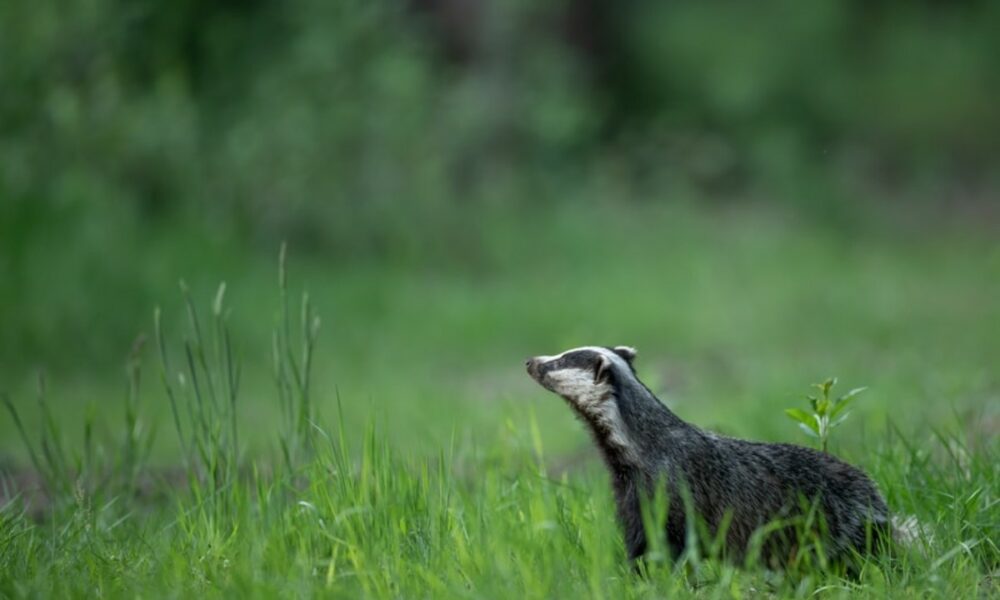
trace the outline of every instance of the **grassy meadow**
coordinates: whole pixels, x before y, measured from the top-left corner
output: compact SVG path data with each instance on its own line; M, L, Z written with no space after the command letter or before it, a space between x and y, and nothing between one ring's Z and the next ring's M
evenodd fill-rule
M597 202L526 214L498 209L482 217L474 264L463 264L460 248L448 268L424 269L420 264L346 265L296 257L293 239L281 288L277 251L239 260L216 247L210 268L198 269L196 246L188 260L166 259L165 279L185 278L188 294L165 285L157 334L151 305L141 342L102 375L46 373L44 401L38 402L36 375L6 376L20 427L8 412L0 424L7 464L0 536L0 592L6 596L237 596L306 595L401 597L601 597L892 596L987 597L998 593L997 413L1000 305L1000 251L988 229L867 226L845 234L822 223L771 210L718 210ZM927 533L904 556L871 559L854 580L806 560L782 574L693 555L674 565L655 552L643 577L626 565L606 476L584 430L559 399L536 387L523 372L524 357L592 343L636 345L639 375L683 418L720 432L764 440L809 443L782 409L804 405L809 384L835 374L845 387L870 386L833 437L833 451L871 473L896 513L917 516ZM309 316L302 322L302 291L308 290Z

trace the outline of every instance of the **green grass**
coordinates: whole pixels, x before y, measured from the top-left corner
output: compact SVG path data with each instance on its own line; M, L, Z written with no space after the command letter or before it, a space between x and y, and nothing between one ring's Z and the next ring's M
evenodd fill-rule
M859 580L845 580L817 569L778 574L691 557L678 567L653 560L648 578L637 577L625 565L605 477L596 471L551 477L546 472L535 419L510 419L508 435L471 446L455 444L433 458L404 457L381 431L370 427L359 450L346 450L341 430L319 434L317 456L294 471L263 472L266 463L226 487L210 491L211 484L195 484L193 491L168 491L162 505L152 507L126 496L110 497L99 490L77 493L42 523L31 523L17 513L16 503L4 509L0 556L4 566L0 588L6 595L199 596L211 595L272 596L327 594L336 596L533 597L658 597L669 595L737 598L763 594L808 597L821 588L827 597L892 596L986 597L999 591L989 574L997 568L996 442L978 450L960 437L919 451L891 436L872 442L865 463L896 508L918 516L933 536L896 560L879 559L866 562Z
M478 239L447 265L328 263L306 258L291 261L289 350L278 353L284 376L280 397L272 373L272 329L284 326L274 257L212 259L220 273L198 271L196 259L158 267L176 278L187 274L202 333L195 335L180 292L163 298L162 322L181 435L162 384L150 309L146 349L132 358L143 374L129 389L124 374L49 378L46 395L52 422L33 400L31 376L11 377L12 402L53 492L43 511L24 511L23 497L7 502L0 518L0 595L114 596L271 595L532 597L789 596L900 596L985 597L999 593L997 416L1000 305L1000 252L991 236L944 228L932 232L862 229L850 235L769 213L724 214L649 206L624 212L614 205L587 205L554 213L521 214L498 209L470 227ZM804 565L783 575L692 556L678 566L654 560L648 577L637 577L625 562L606 477L569 412L521 373L523 357L587 343L630 344L639 347L638 372L681 416L700 425L751 438L808 443L782 411L801 404L809 383L837 374L846 387L870 386L832 438L832 450L870 472L896 512L916 516L932 534L903 555L866 562L858 581ZM308 394L294 381L303 363L297 316L302 281L323 318ZM0 450L24 466L32 463L13 419L0 420ZM185 343L206 388L179 390L179 371L192 380ZM218 279L226 279L228 310L212 312ZM215 338L223 323L231 337ZM235 361L243 365L235 387Z

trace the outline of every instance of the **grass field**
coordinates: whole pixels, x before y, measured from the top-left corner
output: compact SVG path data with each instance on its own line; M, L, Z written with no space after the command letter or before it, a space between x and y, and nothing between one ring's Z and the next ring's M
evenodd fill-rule
M246 256L240 248L135 249L164 279L161 306L163 364L150 306L143 347L130 358L132 382L121 371L46 377L45 403L36 402L34 373L3 373L21 428L8 412L0 422L0 456L9 456L0 523L0 596L146 596L611 597L886 596L991 597L1000 593L999 429L1000 425L1000 248L990 227L869 224L845 229L775 211L583 204L576 210L483 211L469 221L469 246L450 249L448 264L399 261L387 265L296 256L292 239L285 330L276 253ZM522 371L524 357L594 343L636 345L639 374L678 414L700 426L755 439L808 443L782 409L802 405L810 384L836 374L846 387L869 386L833 439L832 451L870 472L895 512L919 518L927 533L900 557L871 559L854 580L805 560L782 574L693 555L673 565L654 552L643 578L626 565L607 480L586 435L560 400L537 388ZM322 321L311 361L303 360L302 289ZM181 292L166 292L184 276L200 320L194 329Z

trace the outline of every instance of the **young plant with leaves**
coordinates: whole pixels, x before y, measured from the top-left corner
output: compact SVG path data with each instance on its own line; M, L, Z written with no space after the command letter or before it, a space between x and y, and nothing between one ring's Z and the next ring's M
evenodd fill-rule
M844 411L854 398L867 389L866 387L855 388L838 397L831 397L831 391L838 381L835 377L811 386L819 390L819 395L806 395L812 408L811 413L801 409L791 408L784 410L787 416L798 423L800 428L809 436L818 440L820 451L827 452L829 438L832 430L844 422L850 413Z

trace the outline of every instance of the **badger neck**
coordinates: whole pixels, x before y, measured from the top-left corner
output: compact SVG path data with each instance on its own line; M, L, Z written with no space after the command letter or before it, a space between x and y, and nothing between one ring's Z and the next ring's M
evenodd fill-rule
M655 465L669 458L670 446L685 435L696 430L669 410L653 393L634 377L628 377L614 385L614 398L608 402L609 409L605 418L588 419L595 438L608 466L616 477L626 477L632 474L650 472L656 469Z

